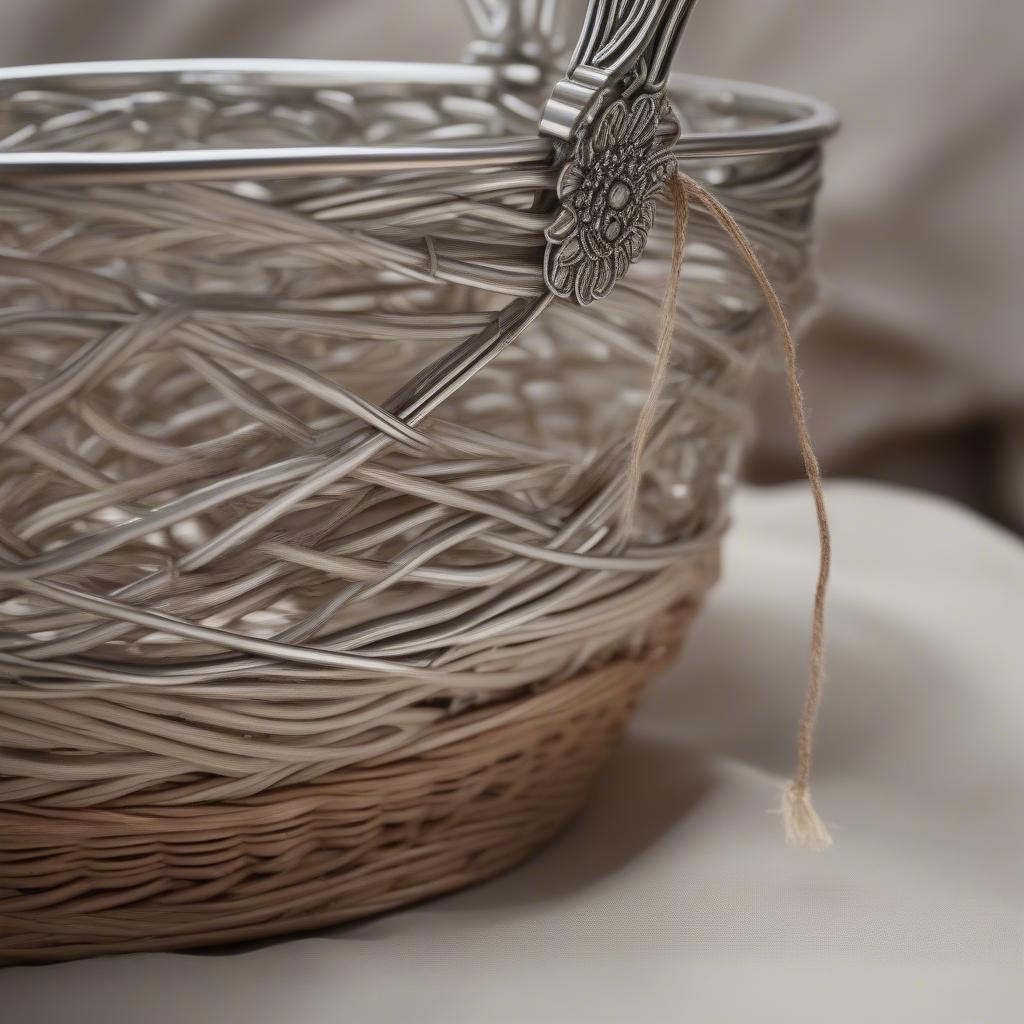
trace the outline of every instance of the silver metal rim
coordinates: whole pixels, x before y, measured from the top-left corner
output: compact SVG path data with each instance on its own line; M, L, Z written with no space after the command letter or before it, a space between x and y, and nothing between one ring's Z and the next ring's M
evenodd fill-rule
M136 151L123 153L0 151L0 175L43 172L47 177L118 173L135 180L156 180L164 176L231 177L243 170L248 176L271 177L331 173L368 173L401 169L538 164L550 162L554 144L542 137L520 137L486 143L437 143L426 146L392 145ZM206 77L238 75L262 77L277 84L306 86L381 83L488 87L511 70L476 64L270 59L173 59L47 64L0 69L0 84L15 82L38 85L69 77L159 75ZM726 112L760 113L777 120L776 124L719 133L683 133L674 149L680 159L744 156L815 146L838 128L837 115L827 104L800 94L760 85L677 73L670 78L669 96L695 95ZM522 67L523 74L536 74L536 68Z

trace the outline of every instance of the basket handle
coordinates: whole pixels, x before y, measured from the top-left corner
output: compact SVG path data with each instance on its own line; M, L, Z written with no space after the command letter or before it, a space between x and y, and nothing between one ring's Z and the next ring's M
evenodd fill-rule
M582 31L564 78L555 86L542 114L540 133L562 141L572 140L580 126L591 122L611 98L638 90L659 93L665 90L671 61L688 18L697 0L590 0Z
M673 150L681 126L665 94L671 59L695 0L590 0L584 25L565 77L555 86L541 116L539 132L555 140L555 164L560 167L553 204L553 218L545 232L544 279L549 292L584 306L603 297L642 255L654 223L657 197L676 176L676 162Z
M673 55L696 0L589 0L581 32L563 79L556 84L540 118L539 133L565 142L571 139L579 125L592 121L602 107L624 91L638 88L655 93L664 91ZM557 67L565 44L559 32L558 0L462 0L477 34L464 55L471 62L547 69Z

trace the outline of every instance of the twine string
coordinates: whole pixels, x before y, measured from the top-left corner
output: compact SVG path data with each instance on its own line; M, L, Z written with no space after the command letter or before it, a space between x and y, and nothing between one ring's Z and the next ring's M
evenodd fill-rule
M714 195L692 178L678 171L666 185L674 210L674 234L671 267L661 308L660 329L649 390L635 428L627 470L623 521L625 537L632 523L642 471L643 454L669 368L688 219L690 197L701 204L733 242L763 294L782 344L790 409L806 475L814 500L819 540L819 566L813 606L808 682L798 729L798 770L784 789L782 810L787 840L794 846L824 850L833 844L827 828L813 807L810 791L815 726L822 701L825 678L824 652L825 634L824 620L831 561L831 538L819 463L810 438L804 394L800 383L795 342L785 311L757 253L733 216Z
M674 223L671 265L659 314L660 330L656 345L651 381L634 430L627 468L623 512L620 534L624 541L629 538L632 529L642 475L644 450L656 419L657 409L667 376L675 329L677 304L688 223L688 196L684 183L678 175L674 175L666 185L673 207Z

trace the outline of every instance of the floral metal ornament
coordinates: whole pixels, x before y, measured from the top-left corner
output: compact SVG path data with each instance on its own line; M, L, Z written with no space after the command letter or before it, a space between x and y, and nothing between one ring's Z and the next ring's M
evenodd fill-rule
M579 131L572 154L564 166L557 182L558 214L545 233L547 243L544 271L548 289L559 297L571 298L583 306L604 296L642 254L655 219L657 194L675 171L676 163L671 150L678 136L678 124L665 97L660 93L642 92L629 99L619 99L610 104L589 127Z

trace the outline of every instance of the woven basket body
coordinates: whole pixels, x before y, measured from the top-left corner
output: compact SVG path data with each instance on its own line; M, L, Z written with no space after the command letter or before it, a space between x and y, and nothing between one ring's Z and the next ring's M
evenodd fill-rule
M120 950L180 948L261 936L361 917L491 876L545 842L577 808L645 681L675 648L717 569L718 545L748 417L744 387L769 330L755 287L708 219L693 211L672 361L645 456L636 509L623 514L623 465L649 383L672 216L659 216L646 255L605 300L586 308L545 296L542 268L553 158L524 128L548 84L543 75L510 93L494 64L458 66L204 62L28 69L0 74L0 465L0 960L47 960ZM671 89L683 128L677 154L689 173L712 184L737 214L790 305L806 299L809 230L825 114L782 94L680 78Z

